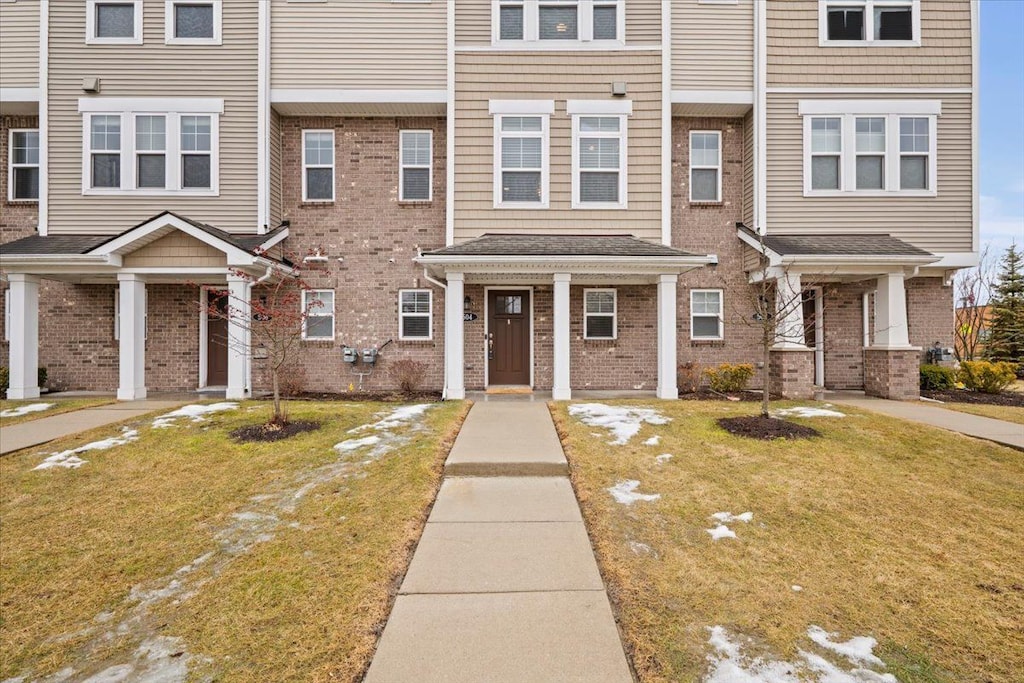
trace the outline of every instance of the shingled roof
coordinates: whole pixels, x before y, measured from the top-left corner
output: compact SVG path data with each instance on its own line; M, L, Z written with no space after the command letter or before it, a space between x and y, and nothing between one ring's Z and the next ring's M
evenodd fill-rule
M854 256L877 257L891 256L906 257L921 257L934 256L929 252L919 248L888 234L812 234L790 235L778 234L761 236L742 224L737 224L737 229L750 241L757 241L780 256Z
M698 255L636 238L629 235L532 235L486 234L478 238L438 250L423 253L423 257L494 256L583 257L685 257Z

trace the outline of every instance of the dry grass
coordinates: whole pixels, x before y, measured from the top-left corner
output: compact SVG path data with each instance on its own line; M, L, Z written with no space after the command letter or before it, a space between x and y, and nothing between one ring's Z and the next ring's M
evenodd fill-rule
M641 682L697 681L707 669L708 627L718 625L752 637L787 661L810 645L805 632L812 623L843 636L874 635L890 671L902 681L1019 681L1024 659L1024 460L1019 452L945 431L845 408L848 417L799 420L823 432L822 438L803 441L756 442L731 436L713 424L718 417L749 413L750 407L708 402L647 403L673 419L667 426L647 426L625 446L609 446L606 434L569 417L563 405L552 407L572 469L574 484ZM707 532L715 511L754 512L753 523L733 526L739 538L713 542ZM641 493L661 493L662 499L623 507L605 489L624 479L639 479ZM636 554L629 542L648 544L654 552ZM641 443L656 433L663 438L657 447ZM655 455L673 453L671 461L658 465Z
M1024 407L990 405L984 404L977 404L959 403L950 401L943 404L941 407L947 409L996 419L1014 423L1024 425Z
M40 403L50 403L54 405L46 410L11 418L0 417L0 427L6 427L43 418L87 408L110 404L115 402L114 397L101 397L74 399L55 399L44 396L42 398L33 400L0 400L0 411L11 409L19 406Z
M178 637L195 663L206 657L203 674L223 681L316 680L357 681L368 662L392 598L440 482L443 460L468 407L458 403L440 404L426 412L420 432L403 426L393 431L409 441L374 460L364 449L340 458L331 445L354 437L346 432L395 407L378 403L300 403L290 404L293 419L320 420L323 428L277 443L237 444L226 438L229 431L265 416L263 404L243 404L242 410L214 415L206 422L159 430L143 425L138 442L82 455L89 463L76 470L32 471L46 453L26 452L0 459L0 513L3 519L0 572L3 594L0 617L0 679L29 672L34 679L72 665L84 675L125 660L138 644L138 637L102 639L103 631L131 619L136 602L129 597L132 587L159 588L179 569L212 550L215 557L185 578L190 598L157 602L131 635L157 634ZM238 513L261 509L281 519L269 537L236 554L223 550L224 531L235 528ZM263 501L290 500L315 470L347 462L295 500L292 510ZM48 445L47 452L110 436L118 430L111 427Z

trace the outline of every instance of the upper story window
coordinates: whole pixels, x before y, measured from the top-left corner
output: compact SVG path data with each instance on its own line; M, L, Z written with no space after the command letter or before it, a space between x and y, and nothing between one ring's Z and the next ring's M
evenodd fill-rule
M216 196L219 192L219 115L223 105L221 100L194 98L170 99L148 98L81 98L78 110L83 113L83 145L82 190L85 195L120 193L148 195L181 194Z
M495 42L512 41L555 43L562 41L593 42L623 42L624 0L496 0L493 21Z
M165 0L165 43L170 44L202 44L219 45L222 41L222 0Z
M142 44L142 0L86 0L86 44Z
M12 129L9 134L8 201L37 201L39 197L39 164L40 158L39 131L35 129Z
M628 100L605 101L569 100L567 104L567 112L572 118L572 208L622 209L627 207L627 118L632 112L632 102Z
M941 104L936 101L835 101L816 100L800 102L800 109L804 119L804 196L833 196L843 194L903 194L915 196L934 196L936 192L936 127Z
M721 131L690 131L690 202L721 202L721 177L722 173L721 152Z
M494 118L494 207L499 208L544 208L548 207L549 165L549 119L555 107L552 100L497 101L492 99L489 109Z
M920 0L819 0L819 44L825 46L856 46L873 45L896 46L920 46Z
M335 185L334 176L335 143L333 130L304 130L302 135L303 143L303 154L302 199L306 202L333 202Z
M432 130L402 130L400 134L400 162L399 195L400 201L432 201Z

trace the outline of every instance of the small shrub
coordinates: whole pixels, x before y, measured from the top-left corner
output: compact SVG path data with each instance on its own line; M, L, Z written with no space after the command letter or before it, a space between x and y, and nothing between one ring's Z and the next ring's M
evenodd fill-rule
M699 390L701 383L702 373L700 364L692 361L689 361L680 365L677 379L680 393L693 393Z
M46 386L48 377L47 367L38 367L38 371L37 375L38 381L38 386L41 388Z
M0 366L0 391L6 392L9 387L9 371L8 367L4 366Z
M923 390L943 390L955 388L956 383L956 374L953 369L946 367L935 365L925 364L920 367L920 388Z
M281 370L278 377L279 389L282 396L289 397L295 397L305 393L307 384L305 369L301 366L290 366Z
M723 363L714 368L704 369L704 376L708 377L710 388L715 391L721 393L736 392L743 391L756 372L752 364L733 364Z
M1015 364L1007 362L973 361L965 361L961 363L958 377L967 389L990 394L996 394L1007 388L1016 378Z
M425 363L409 359L401 359L391 364L389 370L389 375L397 384L402 393L406 395L411 395L417 391L425 379L427 367Z

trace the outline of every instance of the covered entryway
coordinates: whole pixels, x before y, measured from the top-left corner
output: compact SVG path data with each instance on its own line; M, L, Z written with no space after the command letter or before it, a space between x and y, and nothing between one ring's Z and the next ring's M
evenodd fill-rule
M206 333L205 337L206 351L206 371L205 382L199 383L204 387L213 387L226 386L228 379L228 321L227 317L229 296L227 291L221 290L206 290L206 295L208 299L207 309L205 313L206 321Z
M508 385L531 386L531 292L527 290L514 290L492 289L488 291L488 326L487 330L488 356L487 386Z

